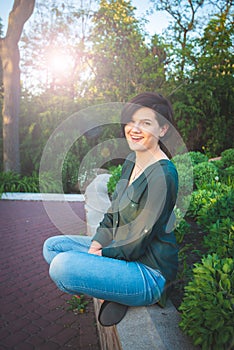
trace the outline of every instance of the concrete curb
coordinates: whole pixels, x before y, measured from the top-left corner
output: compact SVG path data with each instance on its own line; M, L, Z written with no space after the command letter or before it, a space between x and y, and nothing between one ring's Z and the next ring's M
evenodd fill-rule
M84 195L78 194L68 194L48 193L26 193L20 192L16 193L6 192L8 193L3 193L1 197L2 200L18 200L39 201L60 201L77 202L85 201L85 199Z

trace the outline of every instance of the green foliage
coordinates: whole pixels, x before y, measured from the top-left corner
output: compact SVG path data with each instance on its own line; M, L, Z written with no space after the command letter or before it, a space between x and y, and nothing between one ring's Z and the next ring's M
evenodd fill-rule
M209 226L209 230L208 234L204 237L204 246L208 249L208 253L217 253L217 255L221 258L229 257L233 257L234 255L234 220L228 217L226 218L219 219L214 223L210 225Z
M59 123L75 111L94 103L102 101L126 101L137 93L147 90L158 91L169 96L173 104L178 129L189 150L200 149L205 146L213 156L217 156L226 148L233 147L232 126L233 86L233 65L231 60L233 28L229 6L219 7L219 15L210 14L205 30L193 36L189 36L201 22L197 12L191 18L191 23L187 20L192 6L189 2L181 3L179 7L172 1L154 3L155 8L163 8L167 11L178 14L167 29L174 31L172 35L155 35L151 38L143 31L144 20L138 20L135 15L135 10L129 1L117 0L119 1L100 1L95 9L90 9L88 3L81 4L57 1L56 3L42 2L35 9L34 15L20 42L21 54L22 88L29 89L34 95L26 95L25 89L21 100L20 133L21 168L23 174L30 175L39 169L40 158L48 138ZM55 50L55 54L61 53L68 56L70 70L64 74L48 64L49 55ZM229 181L233 173L233 168L223 171L222 175ZM196 0L196 11L203 3ZM0 135L0 149L2 155L2 140ZM79 154L79 163L84 155Z
M35 10L33 21L26 29L20 44L21 51L22 87L31 91L34 95L23 94L21 101L20 134L21 168L24 175L31 175L33 171L38 171L43 150L49 137L58 124L73 112L96 101L125 101L137 93L146 90L159 91L171 98L175 112L175 117L179 131L190 150L202 149L203 145L215 156L220 154L225 148L233 147L232 129L233 83L233 66L231 60L233 29L229 6L219 7L219 15L211 15L204 31L190 37L189 33L194 32L196 26L201 24L197 12L188 20L192 5L188 2L177 6L174 1L160 2L153 1L155 8L163 8L169 12L178 14L168 28L173 31L173 35L155 35L151 38L146 35L143 28L145 21L136 19L135 9L128 0L109 1L103 0L91 11L86 3L82 5L59 1L53 4L42 2ZM70 67L69 73L63 74L48 66L48 58L53 51L69 55ZM63 180L65 191L71 191L76 178L75 167L68 162L64 165ZM181 164L181 188L185 188L191 174L185 166ZM228 182L233 175L233 167L230 162L219 174ZM77 163L83 159L85 152L79 152ZM203 4L196 0L196 11ZM2 155L2 141L0 135L0 147ZM198 159L193 165L202 160Z
M208 183L201 188L198 189L193 192L190 198L190 202L187 214L188 217L197 218L198 216L202 216L201 212L202 208L206 208L204 210L204 214L206 213L205 212L211 204L212 203L216 202L220 198L232 196L233 189L229 186L216 181L212 183Z
M201 149L205 147L213 157L218 156L225 149L233 147L233 138L232 134L233 126L233 112L232 112L234 100L233 87L234 80L233 71L233 66L231 61L232 41L234 30L232 23L231 12L231 6L223 6L223 12L216 16L212 16L204 31L203 36L192 41L193 48L190 52L190 63L187 81L182 80L178 85L180 88L176 90L172 97L175 114L175 118L182 137L186 140L186 144L189 149Z
M190 201L188 210L186 214L187 216L192 218L196 218L200 210L206 203L209 198L215 198L217 194L217 192L215 191L203 189L198 189L193 192L190 198Z
M222 181L228 185L233 186L234 186L234 165L230 165L232 166L226 168L222 170L220 170L220 175L221 181Z
M191 151L184 154L179 154L173 157L172 161L176 166L178 172L179 180L179 185L178 202L180 207L184 212L184 208L187 211L190 198L194 185L194 168L199 164L207 162L208 160L207 156L200 152L196 151Z
M176 163L176 167L178 172L179 184L179 190L182 194L183 196L190 195L193 188L193 168L188 166L185 164L181 162L180 164Z
M222 166L223 168L227 168L231 166L234 166L234 148L229 148L231 149L227 149L221 153L221 158Z
M192 165L194 166L201 163L209 161L208 160L208 159L207 155L204 154L198 151L191 151L190 150L189 155L191 159Z
M103 101L125 101L134 95L145 90L159 90L166 79L164 66L167 57L166 52L166 46L163 40L159 38L155 35L148 46L145 41L146 35L143 30L143 25L144 19L138 20L135 15L135 9L129 1L121 0L116 1L112 0L108 1L102 0L99 8L93 17L93 28L90 38L92 42L92 53L90 53L92 67L95 74L90 91L91 95Z
M20 133L21 167L23 175L31 175L33 171L38 171L43 150L49 137L58 124L77 110L100 101L126 101L137 93L147 90L158 91L170 96L175 112L175 117L179 131L190 150L206 148L214 156L219 155L226 148L232 147L232 125L233 85L232 63L230 57L232 46L233 27L230 21L230 12L227 7L220 16L212 15L202 36L197 35L192 38L187 36L201 20L194 18L186 33L186 42L177 40L183 37L183 31L187 26L187 14L192 4L185 3L178 7L172 2L155 4L156 7L166 6L166 10L181 14L176 21L181 22L184 26L173 23L173 36L155 35L149 39L143 29L144 21L139 21L135 15L135 10L129 1L102 1L91 12L86 3L81 6L59 1L52 4L41 2L35 10L33 21L25 31L20 44L21 51L22 87L34 93L28 96L24 89L21 100ZM48 57L54 50L69 56L71 70L65 74L52 69L48 64ZM229 181L233 173L233 168L226 170L221 175ZM181 183L186 182L190 175L186 175L184 167ZM66 190L70 189L72 181L71 169L69 169L69 182ZM181 67L184 63L189 69L181 76ZM81 153L78 160L80 162L85 154ZM2 141L0 135L0 149L2 155ZM201 4L196 1L199 9Z
M227 350L232 348L233 344L233 313L234 297L233 293L234 285L234 264L232 258L221 259L215 254L203 258L201 263L196 263L193 272L193 280L189 282L185 289L185 295L179 311L182 311L182 319L180 326L184 332L191 337L195 345L200 345L203 350Z
M181 280L184 284L187 284L192 278L192 270L187 261L188 257L188 250L191 251L191 244L186 244L179 250L178 255L179 265L176 279L178 283L176 284L176 288L181 288L180 284Z
M109 180L107 184L107 187L109 195L112 195L116 187L116 185L119 180L121 176L122 171L122 167L123 166L119 165L116 167L112 167L109 169L111 174L111 178L110 176Z
M225 183L228 185L234 185L234 150L233 148L225 150L221 153L221 157L219 160L215 160L213 161L214 165L218 168L219 172L220 181L223 183Z
M1 185L0 188L0 192L1 194L5 192L33 192L31 193L39 192L39 181L38 177L35 172L32 177L21 176L20 174L12 172L4 172L0 173L0 181Z
M190 226L188 222L184 219L182 211L178 208L175 208L174 211L176 216L175 229L174 231L175 233L177 243L180 244L183 242L184 236L190 232Z
M41 157L45 146L49 138L58 125L65 119L74 112L77 107L75 103L64 96L57 97L47 91L47 94L42 94L39 96L31 96L24 93L21 104L20 129L21 166L22 174L30 176L33 171L39 171Z
M54 174L53 174L50 172L42 172L44 173L40 173L40 191L38 192L45 193L61 193L61 187L62 187L59 180L55 179Z
M212 198L210 197L206 197L206 201L203 201L202 205L197 214L197 222L201 225L207 230L209 230L211 225L215 224L218 220L222 220L228 217L234 221L234 210L233 212L234 204L234 193L233 188L226 186L221 186L219 192L217 192L216 196Z
M63 187L64 193L69 193L76 192L75 188L77 188L79 168L79 160L77 154L73 153L71 152L73 151L69 151L63 163L62 173L62 177Z
M178 173L179 183L178 201L178 205L183 211L186 201L187 197L191 195L193 188L193 168L192 159L190 155L190 152L183 154L179 154L175 156L171 159L172 161L175 165Z
M88 84L84 84L84 77L82 76L87 69L87 53L86 46L91 26L91 19L93 12L89 3L83 2L63 1L59 0L55 3L50 1L47 2L39 0L29 25L21 39L21 66L23 78L23 86L36 94L47 93L52 93L59 96L66 96L70 98L71 102L76 98L81 96L87 88ZM61 57L63 58L61 63Z
M188 152L183 154L179 154L173 157L172 160L176 165L176 167L180 166L180 164L183 164L188 167L194 166L200 163L208 161L208 157L204 154L198 151L190 151Z
M181 219L179 223L176 227L174 231L175 231L175 235L177 243L179 244L183 242L184 236L190 232L190 226L186 220L185 219Z
M70 305L68 309L69 310L73 311L75 314L80 313L84 313L86 309L87 304L88 306L88 301L85 300L85 296L83 295L73 295L71 299L66 302Z
M196 188L202 188L207 187L207 184L218 180L218 175L219 175L217 167L211 162L201 162L203 163L196 164L194 167L193 173L194 177L194 181Z
M233 210L234 204L234 192L233 187L219 182L216 182L207 184L192 193L190 204L186 216L194 218L199 225L207 234L204 238L204 245L208 250L209 253L217 252L220 257L232 257L234 254L233 230L234 224L234 214Z
M55 182L53 177L50 173L45 173L41 175L40 182L40 187L39 184L39 175L35 172L30 176L24 176L17 173L11 172L0 172L0 194L7 192L21 192L38 193L43 192L48 193L46 192L57 193L61 191L57 190L60 188L58 183Z

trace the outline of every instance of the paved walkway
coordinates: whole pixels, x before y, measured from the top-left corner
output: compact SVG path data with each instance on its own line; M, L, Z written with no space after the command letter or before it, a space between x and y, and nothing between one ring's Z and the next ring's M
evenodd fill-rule
M85 313L76 315L71 311L66 311L69 305L65 302L72 297L59 291L48 276L48 267L41 254L43 242L46 238L60 233L58 229L53 225L47 215L42 202L38 201L18 201L0 200L0 350L55 350L59 349L82 350L100 350L92 299L88 299L89 303ZM79 216L85 218L83 202L69 203L74 212L79 212ZM85 227L76 227L77 233Z

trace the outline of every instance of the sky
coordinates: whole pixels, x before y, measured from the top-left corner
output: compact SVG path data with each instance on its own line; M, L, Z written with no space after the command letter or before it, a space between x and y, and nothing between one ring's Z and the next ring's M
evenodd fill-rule
M147 33L148 31L150 35L157 34L161 34L162 31L167 27L168 23L168 17L166 14L162 12L157 12L159 13L155 13L152 15L147 17L149 19L149 23L145 26ZM8 15L13 6L14 0L0 0L0 17L2 18L4 27L3 29L4 35L7 28ZM147 10L150 6L149 1L137 0L132 0L132 5L136 7L136 11L135 13L137 18L141 17L145 18L146 16L145 14Z

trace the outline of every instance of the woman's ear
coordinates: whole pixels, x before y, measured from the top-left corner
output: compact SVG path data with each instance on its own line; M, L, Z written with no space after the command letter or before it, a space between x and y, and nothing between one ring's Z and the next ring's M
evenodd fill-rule
M168 124L164 124L161 128L161 130L159 135L160 137L164 137L167 132L169 128L169 125Z

